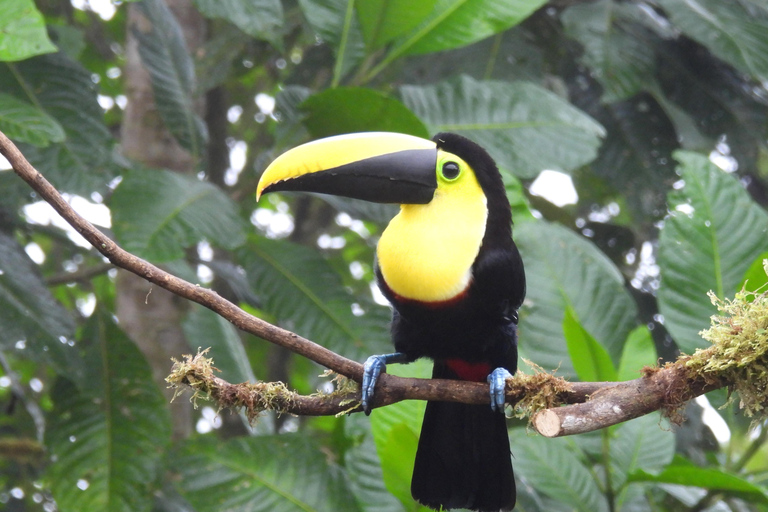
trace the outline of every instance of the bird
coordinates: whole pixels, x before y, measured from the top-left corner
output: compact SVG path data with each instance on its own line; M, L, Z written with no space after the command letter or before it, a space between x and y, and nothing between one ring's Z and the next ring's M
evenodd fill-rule
M372 356L365 360L361 402L366 415L371 413L376 381L389 363L407 363L423 357L433 360L433 378L489 382L492 405L429 401L426 406L412 475L411 492L416 501L435 510L462 508L479 511L513 510L517 498L504 407L505 380L517 370L518 311L526 295L524 263L512 237L512 214L501 176L493 159L480 145L457 133L438 133L431 140L399 133L366 132L329 137L303 144L279 156L262 174L255 195L278 191L300 191L331 194L377 202L399 204L400 210L383 232L376 247L375 273L379 287L392 306L391 336L396 352Z

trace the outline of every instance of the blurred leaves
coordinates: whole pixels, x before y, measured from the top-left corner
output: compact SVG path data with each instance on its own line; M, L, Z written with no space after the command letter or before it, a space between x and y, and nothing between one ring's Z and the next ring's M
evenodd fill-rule
M293 512L299 510L354 512L362 510L350 496L350 490L342 469L336 464L329 462L321 446L310 438L301 434L285 434L287 435L238 438L223 442L210 438L201 438L187 441L178 455L179 491L200 512L238 511L263 512Z
M20 61L36 55L57 51L56 47L52 44L45 31L45 23L42 15L36 8L33 0L0 0L0 12L4 13L0 21L0 34L4 34L0 39L0 61Z
M47 444L54 462L48 467L47 478L59 509L65 512L89 511L130 512L150 511L152 501L152 488L159 473L159 462L170 439L170 417L164 405L165 400L151 379L151 371L142 354L104 312L98 312L90 320L79 341L84 347L88 386L78 389L66 378L59 378L53 391L54 409L51 416L52 424L48 434Z
M638 4L615 3L611 0L601 0L597 2L580 4L568 7L563 13L562 18L566 33L581 43L584 47L583 62L592 69L604 89L602 101L609 102L625 99L648 87L653 79L654 59L653 50L642 37L638 37L639 28L632 22L641 8Z
M412 30L418 25L432 12L437 0L422 0L414 2L410 0L362 0L355 3L363 35L369 50L376 50L400 36Z
M327 90L309 97L300 107L308 113L303 122L314 139L334 135L367 131L383 131L403 133L429 139L429 133L419 118L399 101L377 91L365 88L355 88L342 87Z
M660 0L659 3L668 15L671 21L687 35L705 46L716 56L733 66L761 81L768 80L768 10L764 4L743 2L725 3L715 0Z
M32 105L57 122L64 130L66 137L63 141L39 148L25 144L19 145L25 157L61 191L77 193L88 196L93 190L103 191L107 182L113 177L110 167L112 137L104 124L103 112L97 101L97 89L88 71L61 52L32 58L16 63L0 63L0 91Z
M52 143L59 143L64 141L66 137L63 129L59 123L44 112L35 108L31 105L12 96L0 93L0 129L10 138L20 142L24 142L41 147L45 147Z
M355 360L362 360L373 353L385 353L389 348L389 338L387 330L390 315L388 309L362 297L354 297L342 287L340 278L325 259L315 250L287 242L252 236L247 245L237 251L237 260L244 268L252 287L262 301L262 308L275 317L281 326L310 339L333 351ZM353 312L352 303L357 303L364 313L357 317Z
M768 249L768 213L754 202L738 181L718 168L702 155L679 151L675 155L684 187L669 193L669 215L660 234L658 262L661 273L661 285L658 295L660 312L664 315L665 325L682 351L689 353L708 344L697 333L709 326L709 316L717 312L706 293L711 290L721 297L731 296L740 284L745 273L756 258Z
M432 14L408 34L404 35L394 46L391 54L398 56L432 53L464 46L483 39L518 24L544 4L546 0L437 0Z
M194 95L196 86L193 62L186 45L180 26L167 6L162 0L145 0L136 4L144 18L137 18L131 28L132 32L139 44L139 51L142 61L150 76L158 110L166 126L181 146L188 150L195 157L201 157L205 151L205 146L208 136L206 126L196 112Z
M563 322L563 331L572 363L579 379L586 382L605 381L617 381L617 372L608 353L586 330L579 322L575 312L569 304L565 310L565 316Z
M581 512L608 512L608 505L590 471L568 447L568 441L564 439L548 439L538 436L526 436L524 429L514 429L510 436L510 441L516 472L523 474L533 487L550 496L568 504L574 510Z
M157 170L134 170L127 174L113 195L109 204L113 214L113 227L117 238L126 249L144 258L157 262L166 262L184 257L184 250L204 239L217 246L232 249L242 244L245 239L242 221L239 216L236 205L219 189L213 185L174 172Z
M604 130L597 122L562 99L538 86L525 82L506 83L494 81L477 81L467 76L456 79L431 86L403 86L400 90L404 103L429 126L431 132L448 131L460 133L472 139L486 149L500 166L523 178L535 177L542 169L569 171L594 159Z
M256 38L266 40L278 47L282 47L281 34L283 21L283 8L279 0L261 0L244 2L239 0L195 0L195 4L205 16L212 18L223 18L234 24L245 33Z
M68 375L70 379L78 383L82 382L83 364L77 356L73 341L75 326L71 313L55 300L41 278L35 265L14 238L0 232L0 349L14 353L21 358L29 358L50 364L58 373Z
M768 496L764 489L751 483L744 479L732 474L715 469L698 467L680 456L676 456L673 462L658 474L652 474L643 470L636 471L630 475L630 480L636 482L642 481L702 487L714 490L734 492L743 499L763 504L768 504Z
M546 368L559 368L564 375L574 375L567 349L567 344L563 329L566 310L571 309L584 329L607 351L614 366L618 363L624 341L635 325L637 307L626 289L618 269L590 242L561 226L540 221L520 223L515 229L515 238L525 263L528 293L522 310L520 351L523 356Z

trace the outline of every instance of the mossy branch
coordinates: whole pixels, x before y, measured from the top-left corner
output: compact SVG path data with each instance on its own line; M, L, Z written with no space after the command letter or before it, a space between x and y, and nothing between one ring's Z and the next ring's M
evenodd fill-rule
M743 291L731 301L712 299L724 315L713 317L713 327L702 334L714 345L659 368L645 367L643 376L632 381L617 383L570 383L540 370L529 376L521 373L508 380L507 400L519 414L529 414L536 429L544 435L552 437L596 430L660 409L673 418L687 401L701 394L722 387L738 392L747 414L763 417L765 413L768 360L765 353L768 346L768 299L765 295ZM11 141L0 131L0 152L11 164L15 172L87 240L112 263L180 296L209 308L241 329L304 356L358 383L362 376L362 366L304 338L254 317L212 291L182 280L127 252L75 212L57 190L29 163ZM302 415L327 415L359 411L359 392L349 381L338 379L336 392L301 397L280 383L255 383L231 384L215 376L213 362L201 353L175 363L169 382L174 386L189 386L194 390L193 399L205 396L215 400L220 408L244 408L252 421L263 410ZM488 384L434 379L409 379L383 374L378 382L373 407L379 407L407 399L438 400L468 403L489 403Z

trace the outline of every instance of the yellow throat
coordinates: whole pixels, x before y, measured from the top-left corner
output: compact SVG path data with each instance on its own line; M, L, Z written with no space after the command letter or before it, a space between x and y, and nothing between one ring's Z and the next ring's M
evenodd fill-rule
M431 202L423 205L401 205L401 210L391 221L383 233L377 247L378 263L387 286L398 295L405 298L426 302L435 302L448 300L463 292L471 282L472 277L471 268L479 252L484 234L488 214L486 198L473 172L466 163L451 154L451 160L459 160L463 169L461 175L454 181L445 180L438 171L438 186Z

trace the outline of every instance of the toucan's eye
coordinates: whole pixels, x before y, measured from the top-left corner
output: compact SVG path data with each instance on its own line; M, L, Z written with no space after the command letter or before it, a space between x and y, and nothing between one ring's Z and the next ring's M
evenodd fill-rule
M443 164L442 169L442 174L445 179L449 180L453 180L457 178L460 172L460 166L455 162L450 161Z

